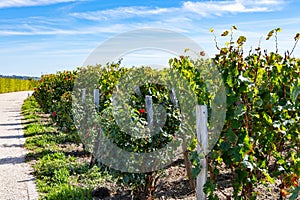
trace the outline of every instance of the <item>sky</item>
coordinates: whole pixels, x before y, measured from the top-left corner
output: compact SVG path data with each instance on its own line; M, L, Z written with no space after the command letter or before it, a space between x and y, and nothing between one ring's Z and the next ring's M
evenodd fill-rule
M275 51L275 42L273 37L268 41L264 40L270 30L280 27L282 31L278 34L278 44L279 52L282 53L287 50L291 50L294 44L294 36L300 32L300 1L296 0L188 0L179 1L175 0L147 0L143 1L123 0L106 1L102 0L0 0L0 74L7 75L39 76L43 74L56 73L57 71L72 70L84 65L92 52L97 48L101 48L105 42L111 41L122 34L137 30L162 29L174 32L192 40L196 43L212 58L217 52L213 36L209 30L213 27L220 47L224 45L225 41L219 34L235 25L238 29L234 34L235 38L242 34L248 38L244 48L249 50L258 46L260 40L261 47L270 51ZM158 50L139 48L123 54L125 65L139 65L156 64L165 65L170 57L175 57L169 52ZM300 57L300 47L296 47L293 56ZM111 52L117 52L118 45L110 48ZM178 42L175 38L173 42L175 48ZM128 44L132 44L135 40L127 40Z

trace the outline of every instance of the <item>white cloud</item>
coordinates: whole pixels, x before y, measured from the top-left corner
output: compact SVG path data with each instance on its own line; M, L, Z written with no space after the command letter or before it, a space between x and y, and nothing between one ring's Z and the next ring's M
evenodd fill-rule
M172 18L178 16L185 16L191 13L199 15L202 17L207 17L213 15L219 16L228 13L234 13L267 12L279 10L283 8L287 1L281 0L222 0L220 1L186 1L182 3L182 6L178 7L173 7L163 8L157 7L155 8L142 6L122 7L111 9L95 11L87 12L83 12L71 13L70 15L74 17L95 21L110 20L116 20L137 17L148 17L161 16L165 18Z
M50 18L34 16L28 18L11 20L5 19L0 19L0 36L19 35L79 35L105 33L118 33L138 28L157 27L165 28L184 33L196 32L201 34L206 33L208 24L202 23L201 26L197 25L197 21L202 18L215 15L220 16L229 13L254 12L261 12L274 10L284 7L284 1L280 0L223 0L221 1L201 1L195 2L189 1L183 2L181 6L177 7L162 8L158 7L154 8L138 6L130 7L120 7L112 9L78 13L71 13L70 15L77 18L91 20L97 22L92 24L78 25L70 26L75 21L68 17L60 19L56 18ZM13 0L9 1L0 1L0 9L4 4L8 5L10 3L16 5L18 2L19 5L31 2L31 3L42 4L50 3L50 0ZM253 23L249 21L241 23L233 23L236 25L243 25L243 23L248 23L256 26L264 26L271 23L263 20L258 23L256 19ZM291 24L295 20L297 25L300 20L295 18L294 20L283 19L282 22ZM135 18L135 22L127 22L119 21L125 18ZM51 3L66 2L76 1L74 0L52 0ZM280 20L274 20L277 25ZM233 24L228 24L227 28ZM75 28L79 26L82 29ZM146 20L142 20L144 16ZM109 22L111 20L116 22ZM105 20L110 23L108 24Z
M8 28L4 29L0 27L0 36L21 36L42 35L84 35L89 34L110 33L119 33L125 30L125 26L124 25L116 24L109 26L103 27L99 27L95 26L86 28L78 29L60 29L48 27L39 26L37 27L30 26L27 24L22 27L20 27L16 29L12 28Z
M188 1L183 3L183 8L184 10L199 14L199 15L204 17L212 15L221 15L227 13L238 13L261 12L266 12L275 11L281 9L287 3L282 0L233 0L229 1L223 0L225 1L214 1L194 2Z
M18 7L36 6L40 6L54 4L61 3L72 2L76 2L76 0L3 0L1 1L0 2L0 8Z
M173 11L175 9L165 8L151 8L140 6L135 6L131 7L121 7L113 9L109 9L105 10L88 12L78 13L74 13L70 14L70 15L75 17L84 19L97 21L104 20L117 19L121 19L139 16L142 17L152 15L156 15L169 13Z
M245 5L252 6L250 5L266 6L279 6L284 4L288 1L284 0L236 0L236 2L239 2Z

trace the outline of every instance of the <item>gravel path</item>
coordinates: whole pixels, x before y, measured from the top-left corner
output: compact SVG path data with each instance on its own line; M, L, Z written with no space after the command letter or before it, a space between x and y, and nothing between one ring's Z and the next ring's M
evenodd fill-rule
M21 117L20 113L23 102L27 97L30 92L16 92L14 93L0 94L0 200L28 200L37 199L37 194L35 185L34 178L30 173L32 170L28 164L24 162L26 153L24 148L24 144L25 140L23 136L21 121Z

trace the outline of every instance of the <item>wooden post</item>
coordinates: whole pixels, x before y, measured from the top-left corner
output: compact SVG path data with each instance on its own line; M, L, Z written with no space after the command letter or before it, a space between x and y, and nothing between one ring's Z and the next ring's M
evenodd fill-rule
M142 94L139 86L135 86L134 89L135 93L139 96L143 95Z
M206 196L204 192L203 193L204 185L207 180L207 164L206 157L205 157L208 152L208 130L207 125L208 119L207 106L205 105L196 105L196 122L197 130L196 128L198 142L200 143L197 147L198 154L202 154L202 159L200 160L201 170L200 174L197 177L196 183L197 188L196 193L197 191L197 200L205 200Z
M94 89L94 104L95 104L97 111L99 107L99 89Z
M173 104L177 109L179 105L178 106L178 102L175 90L173 87L171 90L171 95L170 93L171 100Z
M82 89L82 103L85 103L86 97L86 89Z
M147 116L148 126L150 130L151 133L153 130L153 120L154 114L153 109L152 96L148 95L146 95L146 106Z
M89 167L91 168L96 164L98 163L98 151L99 145L100 141L99 143L99 139L101 132L101 128L100 130L99 128L98 133L95 139L93 151L90 163L90 166ZM99 89L94 89L93 94L94 92L94 103L96 107L97 112L98 111L100 102L99 100L99 96L100 92Z

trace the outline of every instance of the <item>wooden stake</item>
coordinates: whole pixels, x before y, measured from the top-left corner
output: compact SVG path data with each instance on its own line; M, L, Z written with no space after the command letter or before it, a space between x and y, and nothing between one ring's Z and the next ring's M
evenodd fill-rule
M151 133L153 130L153 120L154 114L153 109L152 96L148 95L146 95L146 106L147 116L148 126L150 130Z
M201 170L200 174L197 177L196 184L197 182L197 200L205 200L206 196L204 192L203 193L204 185L207 180L207 161L205 156L208 152L208 132L207 123L208 119L207 106L205 105L197 105L196 108L196 116L197 136L198 142L201 144L198 144L197 149L199 155L203 154L203 158L200 160Z
M99 100L99 89L94 89L94 103L96 107L97 111L98 110L100 101Z

